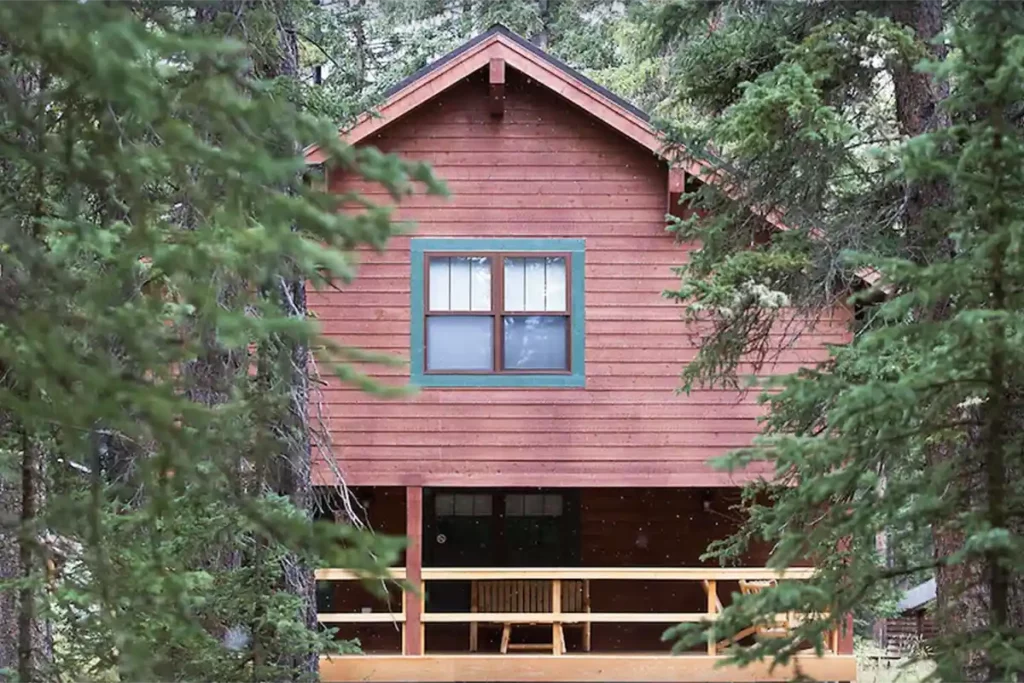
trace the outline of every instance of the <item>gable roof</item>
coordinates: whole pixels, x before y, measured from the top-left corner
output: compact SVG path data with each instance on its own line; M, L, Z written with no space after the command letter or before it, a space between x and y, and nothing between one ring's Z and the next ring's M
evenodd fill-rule
M667 161L669 165L716 187L734 200L743 201L743 193L721 165L683 153L667 150L660 133L652 126L646 113L503 26L496 25L402 80L385 92L385 100L376 113L368 112L361 115L350 130L339 130L339 134L348 144L356 144L407 114L489 64L492 58L502 58L506 64L598 119L613 129ZM775 228L784 231L790 230L780 209L747 204L749 209ZM325 155L318 145L311 145L303 151L306 163L312 165L324 163ZM876 285L881 275L872 268L862 268L856 274L867 286Z
M496 25L391 87L385 94L385 100L375 115L368 113L361 115L350 130L339 132L349 144L355 144L400 118L459 82L472 73L487 66L492 58L503 58L507 65L557 94L658 156L665 156L664 143L644 112L503 26ZM304 151L307 163L316 164L325 160L321 151L315 144ZM693 168L683 168L695 175L706 175L708 170L694 161Z
M936 595L937 585L935 579L930 579L905 592L898 604L898 609L902 612L921 608L936 599Z
M435 61L425 66L391 87L383 95L387 98L398 92L408 84L441 67L448 61L456 57L492 36L498 34L530 52L540 59L563 71L645 121L649 120L648 114L623 98L593 81L567 64L500 24L496 24L487 31L478 35Z

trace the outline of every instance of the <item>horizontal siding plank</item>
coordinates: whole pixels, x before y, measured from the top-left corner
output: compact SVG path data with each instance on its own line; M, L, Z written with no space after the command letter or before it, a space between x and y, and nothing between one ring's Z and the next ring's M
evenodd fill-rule
M751 466L742 471L732 472L719 471L704 463L683 463L672 461L634 463L582 459L574 462L461 462L457 460L446 462L433 461L424 463L416 460L379 462L371 460L339 461L338 468L349 485L407 485L428 484L442 486L644 486L736 486L769 473L770 469L763 466ZM325 464L314 465L314 475L321 483L337 483L334 470Z
M633 208L657 212L658 216L664 215L665 195L647 194L616 195L608 193L581 193L549 194L525 193L521 187L510 193L472 194L458 194L453 188L449 188L451 195L447 197L415 195L403 198L396 203L387 195L364 195L364 198L381 205L394 205L406 210L428 210L441 213L447 207L466 209L491 208L496 209L518 209L525 208L548 209L624 209Z
M620 450L627 447L637 451L628 456L634 459L662 459L667 456L681 460L708 457L717 449L740 448L751 444L751 438L759 432L753 430L749 432L696 434L690 433L589 433L561 432L557 434L527 433L516 434L483 432L420 433L334 433L333 444L347 448L381 447L380 458L389 459L388 450L398 447L442 448L479 446L483 447L476 456L482 459L544 460L565 457L561 454L554 456L546 448L561 448L571 446L599 446L596 459L621 459L626 456ZM653 447L671 447L672 453L651 453L647 449ZM498 458L498 450L504 447L510 449Z
M455 153L475 153L480 152L492 154L496 157L507 155L547 154L551 152L566 153L591 154L598 150L607 154L614 154L626 160L636 159L636 153L630 149L602 143L602 138L598 136L581 137L563 133L557 136L543 137L523 137L511 138L499 136L481 137L451 137L437 138L431 135L416 137L393 138L383 142L386 148L400 150L402 154L412 157L437 155Z
M711 470L710 459L729 452L723 449L693 450L691 459L682 460L677 457L679 449L642 449L653 454L664 453L661 459L652 458L637 462L632 453L637 448L620 448L612 449L574 446L565 448L565 457L559 460L543 459L526 460L508 459L508 455L518 453L525 449L518 448L493 450L489 448L405 448L406 459L380 459L380 452L394 453L396 448L379 448L360 450L357 457L355 448L345 448L344 457L337 460L339 469L373 468L378 466L381 471L402 470L426 472L443 472L461 469L482 471L502 469L508 472L547 472L551 474L575 472L621 472L623 465L631 464L640 470L657 471L685 471L698 472ZM762 465L759 469L769 471L771 465Z
M499 180L483 181L476 178L462 179L444 178L454 201L464 196L491 196L497 194L503 195L584 196L617 195L642 196L658 196L664 206L665 198L664 193L654 192L650 182L645 178L574 180L555 179L546 181L523 179L503 181ZM369 198L391 200L391 195L382 189L380 185L366 180L366 182L355 183L351 186Z
M576 167L583 166L600 167L629 168L636 163L636 156L616 149L607 149L576 151L498 152L482 149L470 151L438 151L426 153L402 153L411 161L425 161L440 167L455 166L464 168L471 167L533 167L537 166L560 167ZM652 156L648 162L644 163L643 168L659 167L659 162Z
M608 416L585 418L575 415L556 417L550 415L530 417L526 424L523 418L504 415L499 411L473 409L457 415L451 413L435 418L361 416L357 418L345 415L344 410L332 422L332 428L338 432L342 441L349 441L349 435L380 433L445 433L476 432L489 434L522 434L525 426L535 432L596 433L628 434L637 433L676 433L689 435L698 442L709 434L750 434L758 431L758 425L749 417L726 418L707 414L701 419L656 418L646 414L640 414L618 419Z
M579 223L601 222L608 223L643 220L653 223L658 222L664 214L663 210L648 208L567 208L561 209L493 208L494 205L500 205L500 200L496 199L491 208L463 208L453 205L442 204L429 210L431 218L448 221L472 221L481 226L491 221L513 221L525 223L537 221L549 222L563 217L568 221ZM407 209L400 204L394 215L397 220L419 221L426 209Z
M656 362L664 359L662 354L651 354L652 358L646 360L638 359L632 362L595 362L588 360L586 368L586 376L588 380L599 380L617 378L628 378L673 379L679 377L684 367L684 362ZM773 374L787 374L808 366L809 362L776 363L768 360L759 369L748 363L739 363L736 372L739 377L755 374L766 376ZM409 373L405 367L393 367L377 364L357 364L356 368L376 378L407 378Z
M684 432L689 425L684 423L689 420L752 421L766 412L766 407L753 404L740 404L724 408L719 405L692 404L682 399L675 402L595 404L574 404L564 407L549 404L489 403L473 405L472 414L473 418L510 421L527 419L556 421L567 420L574 422L617 420L658 420L671 419ZM452 418L453 410L448 404L410 404L406 401L374 402L359 401L350 403L327 403L324 407L332 422L332 427L340 431L347 431L347 421L357 420L356 427L363 426L366 431L379 420L396 421L438 420L446 421Z
M655 162L640 164L633 164L627 167L609 163L587 166L577 166L538 164L526 164L519 166L494 166L486 164L473 166L452 164L432 160L431 165L435 176L446 181L468 180L483 181L544 181L548 180L569 181L614 180L632 180L641 181L652 180L662 174L661 167ZM334 173L331 177L331 190L340 191L354 180Z

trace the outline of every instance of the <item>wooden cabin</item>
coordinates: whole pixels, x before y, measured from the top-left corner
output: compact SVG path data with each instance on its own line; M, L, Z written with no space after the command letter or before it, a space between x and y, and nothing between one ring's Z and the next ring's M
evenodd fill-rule
M372 369L382 381L419 387L405 399L372 398L358 388L331 382L321 400L332 430L334 456L321 453L315 470L320 484L349 486L375 530L409 536L403 564L391 573L421 590L378 600L345 568L321 570L321 621L360 641L363 654L324 659L321 676L328 681L782 681L800 673L823 680L854 680L850 635L837 633L826 656L802 655L789 666L756 665L741 672L718 668L723 645L716 643L675 658L659 637L673 623L703 620L740 592L771 581L807 579L813 568L795 568L783 576L764 568L767 550L752 552L742 567L723 569L700 560L708 543L736 529L739 487L764 470L728 474L708 466L708 459L749 443L758 432L756 395L705 389L677 396L681 369L697 350L679 308L660 294L679 283L671 268L685 261L688 249L665 231L665 212L687 211L677 203L685 182L711 182L712 170L691 159L665 160L661 141L644 113L521 38L497 26L394 86L379 111L343 134L348 141L430 163L451 190L450 199L418 196L401 201L398 218L416 222L413 235L394 239L383 253L366 253L356 280L341 291L309 292L309 303L327 332L353 346L407 357L408 367ZM847 340L847 313L840 310L781 352L771 372L785 371L826 358L825 343ZM389 201L377 186L329 172L329 187ZM316 148L306 151L310 164L323 161ZM776 215L764 215L767 224L784 229Z

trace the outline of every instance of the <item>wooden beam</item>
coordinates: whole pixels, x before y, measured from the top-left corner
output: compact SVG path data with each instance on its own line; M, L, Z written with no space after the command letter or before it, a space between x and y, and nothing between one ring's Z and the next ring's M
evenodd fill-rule
M675 167L671 167L668 172L668 190L670 194L679 194L683 192L685 188L685 171L681 168Z
M422 615L423 623L505 623L522 624L593 623L665 623L676 624L685 622L695 623L707 620L713 620L715 616L700 612L582 612L578 613L500 612L427 612Z
M343 683L359 681L394 682L400 681L444 683L458 681L470 683L500 681L513 683L573 681L579 683L658 683L671 681L681 683L764 683L791 681L799 675L818 681L856 681L856 659L852 656L828 656L798 655L789 664L772 667L770 662L756 662L742 668L723 664L725 658L721 656L651 654L641 655L620 653L616 654L572 654L556 657L549 654L531 655L431 655L427 656L369 655L321 657L320 676L325 683Z
M350 612L348 613L319 613L317 617L320 623L401 623L405 621L404 615L399 613L377 612L367 613L357 612Z
M505 109L505 60L501 57L494 57L489 59L489 110L491 115L495 117L502 117Z
M387 570L386 574L382 575L378 575L372 572L364 572L356 570L337 568L321 568L315 570L315 574L316 580L321 581L360 580L401 580L406 578L406 571L404 567L395 567Z
M685 191L685 172L682 168L670 166L668 170L668 178L666 198L666 214L679 216L679 195Z
M406 570L395 568L389 571L388 577L395 579L407 578L411 582L415 580L499 580L504 579L527 580L637 580L641 581L662 580L692 581L713 580L721 581L786 579L797 580L814 578L816 571L813 567L792 567L780 570L763 567L596 567L513 567L489 568L485 567L445 568L431 568L422 569L416 579ZM375 575L344 569L329 568L315 570L316 580L340 580L375 579Z
M406 579L416 594L407 594L405 601L404 652L409 655L423 655L423 632L422 623L423 601L422 560L422 538L423 492L421 486L408 486L406 490L406 532L408 543L405 553L406 561Z

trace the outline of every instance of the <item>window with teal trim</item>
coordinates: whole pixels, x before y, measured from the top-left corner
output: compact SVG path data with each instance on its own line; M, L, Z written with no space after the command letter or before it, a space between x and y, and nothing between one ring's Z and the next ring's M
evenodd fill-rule
M425 387L584 387L584 239L464 239L416 238L411 241L411 383Z

